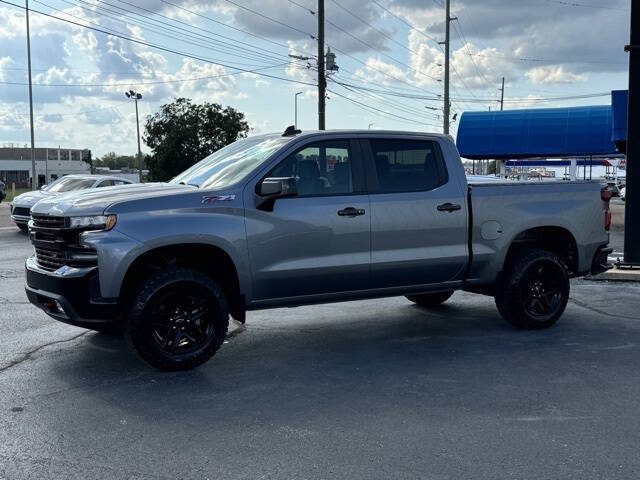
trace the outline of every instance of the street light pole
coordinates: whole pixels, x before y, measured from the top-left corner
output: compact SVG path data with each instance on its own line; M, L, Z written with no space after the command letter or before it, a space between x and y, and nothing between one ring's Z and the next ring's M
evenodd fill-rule
M302 94L304 92L296 92L294 96L294 128L297 129L298 123L298 116L297 103L297 99L298 95Z
M37 186L38 182L37 178L34 141L34 132L33 109L32 84L31 62L30 43L29 7L28 0L25 0L26 7L25 10L26 23L27 45L28 73L29 100L30 116L31 163L32 175L32 190L37 190Z
M136 120L137 143L138 151L137 155L138 159L139 181L142 182L141 163L142 159L140 139L139 124L138 104L138 100L142 98L142 94L132 91L134 90L130 90L124 94L129 98L133 98L135 102Z

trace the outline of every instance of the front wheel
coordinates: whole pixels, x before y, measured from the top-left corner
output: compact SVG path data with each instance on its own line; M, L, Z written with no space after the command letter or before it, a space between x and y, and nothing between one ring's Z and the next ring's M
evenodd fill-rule
M228 306L224 293L212 278L200 272L188 268L174 267L153 274L140 284L135 294L125 322L124 332L126 340L143 359L156 368L163 370L184 370L193 368L209 360L223 343L228 327Z
M506 266L503 283L498 288L495 298L497 307L503 318L516 327L530 330L547 328L555 324L565 310L569 298L570 284L568 273L566 268L556 255L548 251L531 248L526 248L516 253Z
M410 295L406 296L407 299L415 303L420 306L425 307L434 307L439 305L443 303L449 299L453 295L454 291L450 289L450 291L439 292L426 294Z

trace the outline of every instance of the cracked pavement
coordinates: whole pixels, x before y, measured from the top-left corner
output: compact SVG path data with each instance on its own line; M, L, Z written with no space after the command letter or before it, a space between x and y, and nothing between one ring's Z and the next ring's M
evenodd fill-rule
M237 329L213 360L191 372L163 373L151 369L127 349L122 339L60 324L27 303L22 286L22 262L32 252L25 235L2 225L7 205L0 205L0 479L128 479L223 478L227 479L358 478L500 479L525 478L627 479L636 477L640 464L640 284L573 281L571 302L557 327L543 332L515 332L498 315L490 298L458 292L446 305L428 312L401 298L395 298L248 313L246 328Z

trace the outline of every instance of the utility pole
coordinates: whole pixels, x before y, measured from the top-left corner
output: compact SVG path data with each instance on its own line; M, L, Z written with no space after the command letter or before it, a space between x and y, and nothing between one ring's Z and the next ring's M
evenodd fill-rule
M631 0L631 26L630 45L625 46L625 51L629 51L629 75L627 145L626 180L627 190L626 194L625 219L624 264L640 266L640 142L638 138L640 134L640 0Z
M34 143L34 132L33 109L32 84L31 64L30 43L29 7L28 0L25 0L26 6L25 12L26 20L27 46L28 68L29 99L30 117L31 162L32 176L32 190L37 190L38 180L36 170L35 150Z
M298 123L298 118L297 99L298 95L302 94L304 92L296 92L294 96L294 128L297 129Z
M317 14L318 18L318 35L317 39L318 43L318 57L317 61L318 75L318 126L319 130L325 130L325 103L326 89L325 66L324 43L324 0L318 0L318 10Z
M142 178L141 167L142 158L140 140L139 124L138 105L138 100L142 98L142 94L132 91L134 90L130 90L124 94L129 98L133 98L135 102L136 120L137 141L138 151L138 163L139 177L139 181L142 182Z
M443 134L449 134L450 116L450 109L451 105L449 88L450 78L450 22L457 19L457 17L450 17L450 0L445 0L445 42L438 42L445 45L445 60L444 83L444 111Z
M501 92L500 106L500 110L503 111L504 97L504 84L505 80L503 76L502 79L502 86L500 90Z

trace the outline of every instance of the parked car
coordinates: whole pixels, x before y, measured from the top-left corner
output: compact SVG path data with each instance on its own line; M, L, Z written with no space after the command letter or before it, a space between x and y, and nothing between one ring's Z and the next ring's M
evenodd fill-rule
M0 182L0 204L6 197L6 185L1 179Z
M402 295L423 308L436 307L458 290L494 296L500 314L515 327L538 330L552 326L562 314L569 298L570 278L607 270L610 192L595 182L468 183L455 143L446 135L374 131L331 131L302 133L290 127L283 135L263 135L240 140L211 155L165 184L124 185L110 190L108 196L91 190L41 200L33 207L30 228L35 254L26 261L26 292L30 301L56 320L95 330L123 329L125 337L142 358L157 368L171 370L192 368L208 360L222 344L227 331L229 315L244 323L247 310Z
M61 194L73 191L121 185L133 183L132 181L118 177L99 175L70 175L64 176L38 190L24 193L15 197L11 204L11 217L14 223L22 230L26 232L30 218L30 209L40 200L44 198L57 196Z
M626 201L626 187L623 187L620 191L620 196L621 200Z

